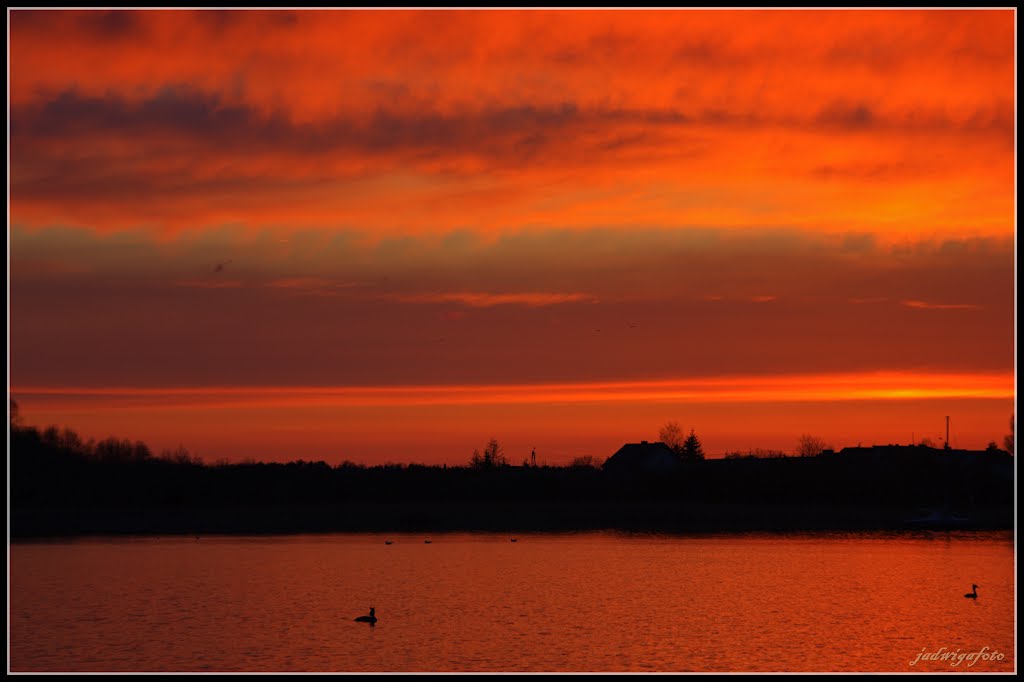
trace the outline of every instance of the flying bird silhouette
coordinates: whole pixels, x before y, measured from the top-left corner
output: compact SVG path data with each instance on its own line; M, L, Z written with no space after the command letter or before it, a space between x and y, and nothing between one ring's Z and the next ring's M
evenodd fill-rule
M223 272L226 266L233 261L229 259L229 260L217 263L213 271L217 273Z

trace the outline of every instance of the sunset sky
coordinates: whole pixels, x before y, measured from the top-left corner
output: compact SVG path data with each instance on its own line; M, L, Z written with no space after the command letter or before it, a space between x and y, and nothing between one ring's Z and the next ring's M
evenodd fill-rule
M793 451L802 432L818 435L835 447L942 439L949 414L953 446L979 449L1007 434L1015 402L1015 15L1013 11L167 11L9 11L9 386L27 424L69 426L85 436L143 439L155 450L183 445L204 459L462 463L496 437L516 464L536 447L538 460L560 465L579 455L610 456L624 443L655 439L666 420L694 429L711 456L759 447Z

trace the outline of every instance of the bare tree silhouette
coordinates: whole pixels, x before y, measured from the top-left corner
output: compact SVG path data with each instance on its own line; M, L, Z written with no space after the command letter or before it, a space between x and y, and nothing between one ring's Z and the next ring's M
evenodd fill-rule
M583 456L575 457L571 462L569 466L573 468L592 468L597 469L601 468L602 462L600 459L592 455L585 455Z
M682 430L677 422L671 421L665 424L659 432L659 440L664 443L679 455L683 454L682 453L684 439Z
M802 457L814 457L819 455L827 448L827 444L822 438L808 434L804 434L799 437L795 455Z

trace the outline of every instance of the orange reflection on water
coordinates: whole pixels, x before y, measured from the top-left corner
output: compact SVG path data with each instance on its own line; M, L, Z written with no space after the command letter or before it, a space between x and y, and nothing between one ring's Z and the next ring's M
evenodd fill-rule
M505 535L437 534L427 546L422 535L335 535L250 538L192 537L16 544L11 549L11 669L15 671L634 671L915 671L1014 672L1014 539L1005 533L835 534L680 537L594 533L562 535L518 534L514 544ZM999 651L1004 659L954 667L948 662L913 662L921 650L936 651L943 647L951 651ZM374 627L352 621L373 606L379 621ZM977 601L962 598L973 582L981 586Z

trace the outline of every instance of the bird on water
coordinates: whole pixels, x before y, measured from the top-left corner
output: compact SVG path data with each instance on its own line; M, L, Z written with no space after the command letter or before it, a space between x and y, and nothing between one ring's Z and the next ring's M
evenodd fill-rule
M361 616L354 619L357 622L367 622L372 624L376 623L378 619L375 615L375 608L370 606L370 612L368 616Z
M977 591L976 591L979 586L975 584L972 584L972 592L964 595L965 598L973 599L977 599Z

